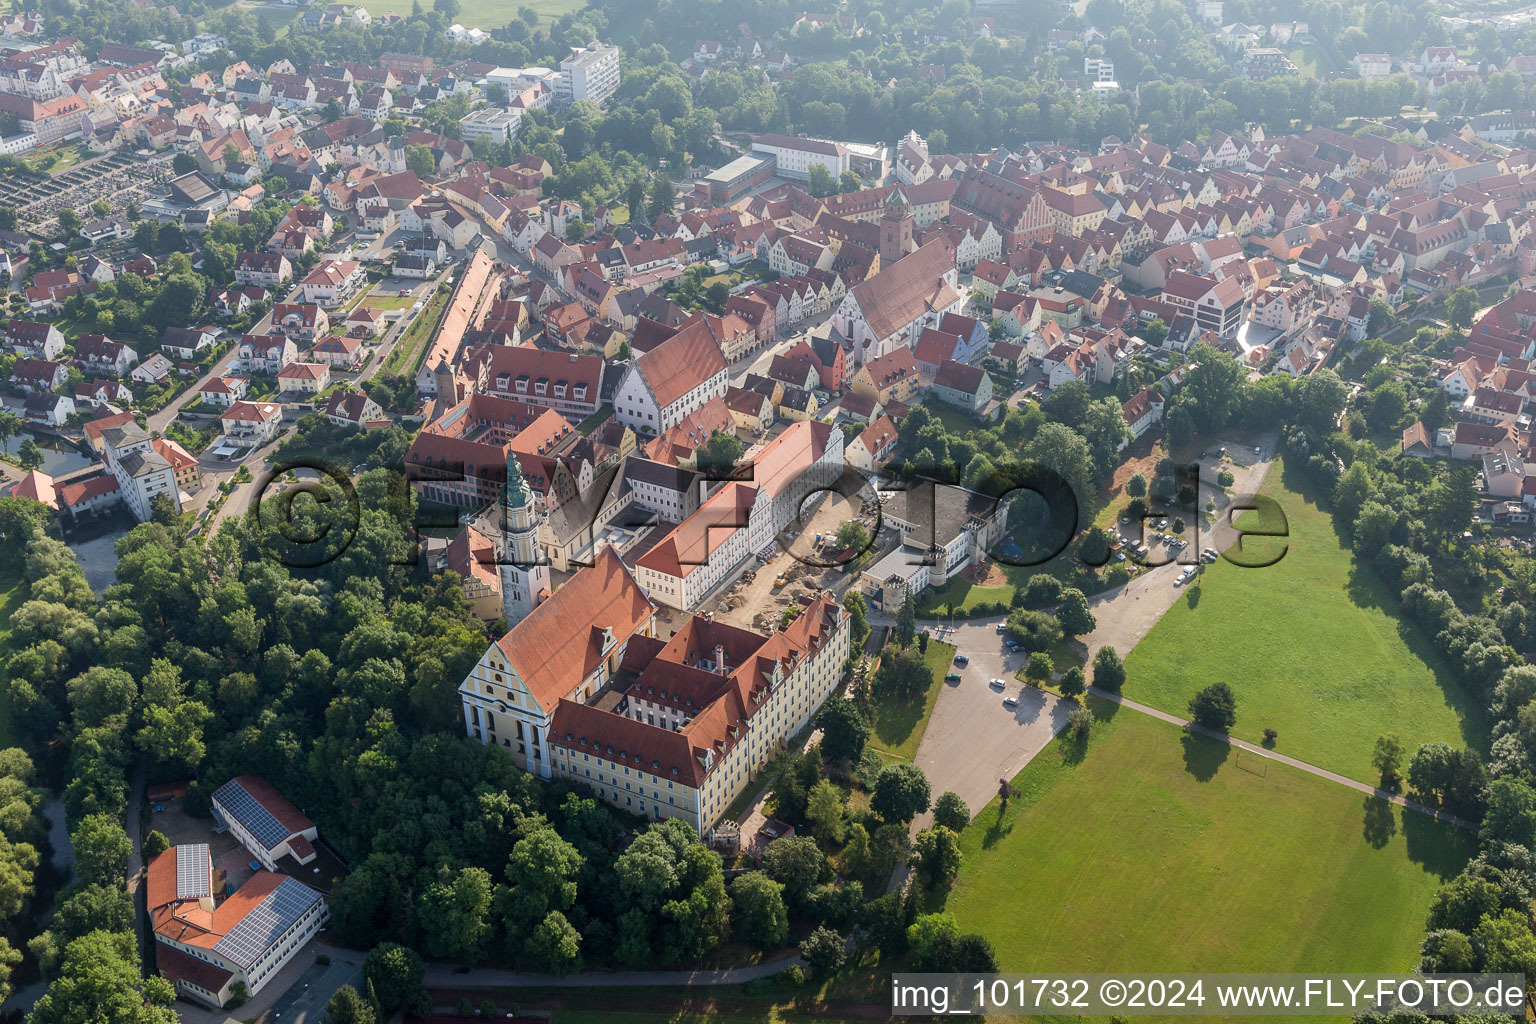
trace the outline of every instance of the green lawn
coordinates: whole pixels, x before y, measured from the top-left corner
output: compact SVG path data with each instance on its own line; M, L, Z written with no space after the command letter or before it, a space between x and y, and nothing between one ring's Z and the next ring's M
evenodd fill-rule
M889 759L913 760L944 683L943 678L949 671L956 650L954 646L940 641L930 641L924 658L933 675L932 682L921 700L915 698L899 701L881 701L877 707L870 745Z
M291 6L277 7L255 7L250 11L257 19L270 25L276 35L282 35L290 23L297 19L301 12L300 8Z
M1302 78L1317 78L1321 76L1320 66L1321 62L1320 56L1315 46L1309 45L1301 47L1294 48L1287 51L1287 56L1297 67Z
M1018 794L1002 817L995 798L962 834L963 867L946 904L965 931L980 931L993 942L1003 971L1405 971L1414 965L1428 905L1440 882L1454 875L1475 849L1475 836L1337 785L1136 713L1093 700L1097 721L1086 751L1062 737L1046 749L1013 781Z
M1462 689L1423 633L1400 615L1396 599L1368 566L1360 565L1335 534L1329 514L1315 504L1300 473L1278 464L1271 469L1262 492L1277 500L1288 521L1289 539L1248 541L1249 551L1272 552L1283 542L1287 550L1279 562L1266 568L1245 568L1219 560L1188 590L1128 657L1126 696L1183 717L1196 690L1220 680L1232 687L1237 701L1236 736L1257 742L1266 727L1278 730L1278 751L1363 781L1376 781L1370 755L1378 735L1395 731L1410 751L1423 742L1439 741L1482 749L1488 732L1480 705Z
M917 599L919 617L944 616L948 614L948 606L952 601L959 611L968 612L979 604L999 602L1006 604L1010 601L1015 589L1011 584L987 587L974 585L970 580L960 576L951 579L941 587L926 590Z
M12 652L9 634L11 618L26 598L26 585L19 575L0 574L0 659L7 658ZM9 703L8 693L0 688L0 748L10 747L15 741Z
M451 291L436 291L425 307L397 341L383 365L382 371L398 375L414 377L424 356L427 344L445 313Z
M77 142L59 144L39 150L29 156L25 161L33 170L50 174L58 174L67 170L75 164L90 155L83 145ZM50 155L56 158L54 163L45 166L47 160Z

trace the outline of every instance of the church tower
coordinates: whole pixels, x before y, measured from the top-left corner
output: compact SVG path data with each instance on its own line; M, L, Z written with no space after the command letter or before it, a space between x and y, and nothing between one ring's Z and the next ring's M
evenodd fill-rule
M896 185L886 198L880 220L879 254L883 269L915 249L913 238L914 219L908 200L900 185Z
M509 450L507 455L506 476L503 498L501 581L503 616L509 627L522 620L550 591L550 571L537 542L538 531L543 519L537 510L534 494L523 476L516 456Z

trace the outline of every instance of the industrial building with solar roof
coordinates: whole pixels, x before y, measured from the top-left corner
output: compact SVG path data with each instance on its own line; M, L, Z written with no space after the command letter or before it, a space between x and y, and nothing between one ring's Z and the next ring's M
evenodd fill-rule
M278 861L286 855L299 865L309 865L317 856L314 844L318 834L315 824L261 776L246 775L231 779L213 793L212 811L216 821L241 843L263 867L270 871L278 871Z
M219 901L212 858L207 844L182 844L162 852L149 864L146 889L147 907L155 934L157 968L182 996L222 1009L241 988L246 996L257 994L319 932L328 919L328 905L323 894L293 877L259 870L236 891Z

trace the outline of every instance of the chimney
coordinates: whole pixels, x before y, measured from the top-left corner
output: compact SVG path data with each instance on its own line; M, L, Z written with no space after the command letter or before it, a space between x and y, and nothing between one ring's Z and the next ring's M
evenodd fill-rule
M717 673L723 675L727 674L726 657L725 650L722 644L716 644L714 652L714 660Z

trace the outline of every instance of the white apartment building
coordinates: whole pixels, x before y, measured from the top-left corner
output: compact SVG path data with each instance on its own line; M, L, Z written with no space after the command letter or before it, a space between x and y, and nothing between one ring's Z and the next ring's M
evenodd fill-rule
M784 630L767 637L695 615L665 643L656 638L636 638L621 668L622 697L613 712L567 700L559 702L546 737L554 775L586 787L605 802L650 819L681 818L706 837L727 808L791 736L806 728L825 699L836 690L849 650L849 616L828 593L822 593Z
M616 92L620 83L620 52L617 46L605 45L595 42L583 47L573 47L571 56L561 61L559 75L555 83L555 98L557 102L570 103L580 100L588 100L600 104L604 102Z
M519 131L522 115L518 110L511 108L486 107L472 112L459 121L463 141L470 143L482 139L498 144L516 139Z
M274 403L235 401L220 416L224 442L237 446L258 447L274 439L281 428L282 406Z
M616 418L620 423L650 434L663 434L713 398L723 398L729 386L728 365L706 322L700 318L654 348L635 357L625 370L615 390L613 402Z
M615 550L604 546L588 568L580 570L491 645L459 687L467 735L502 747L519 767L548 779L552 771L543 744L553 712L561 700L588 701L610 683L632 638L654 633L655 609Z
M175 511L181 511L181 502L173 465L155 449L149 435L133 421L129 421L101 432L108 472L118 481L123 499L136 519L142 523L150 519L153 499L160 494L166 495Z
M366 284L366 270L360 262L349 260L325 260L318 265L301 281L304 302L329 307L340 306Z
M907 594L944 585L950 578L983 560L988 550L1006 536L1009 503L955 486L918 481L905 489L882 491L881 529L897 531L901 543L863 573L859 584L874 606L889 614L897 614Z
M319 836L315 824L280 793L263 776L247 775L231 779L212 794L212 813L216 821L227 829L253 857L269 870L277 870L277 862L286 855L302 866L315 861L316 853L313 843Z

